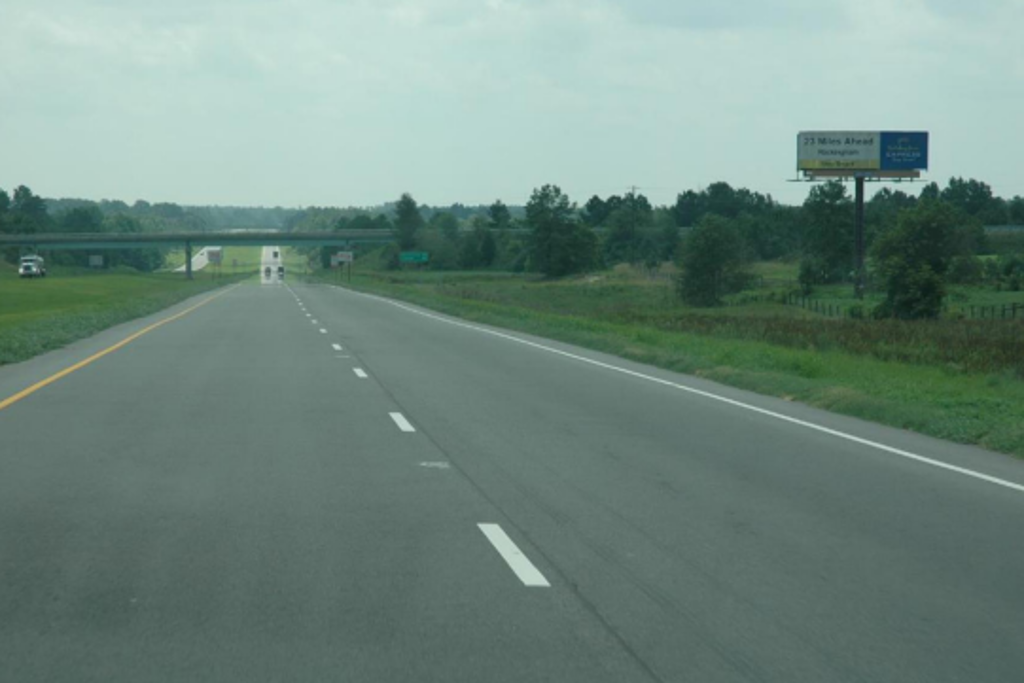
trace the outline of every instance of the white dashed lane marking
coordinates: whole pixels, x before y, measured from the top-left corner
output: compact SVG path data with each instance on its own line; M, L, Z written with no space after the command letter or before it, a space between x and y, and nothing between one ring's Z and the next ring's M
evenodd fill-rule
M416 431L412 424L400 413L391 411L390 416L402 432L411 433Z
M550 587L549 583L540 571L532 563L498 524L482 524L477 525L497 551L525 586L530 587Z

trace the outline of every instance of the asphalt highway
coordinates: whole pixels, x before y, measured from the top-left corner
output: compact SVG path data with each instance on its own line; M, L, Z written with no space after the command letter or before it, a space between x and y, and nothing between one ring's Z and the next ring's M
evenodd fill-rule
M191 267L192 271L197 272L206 268L209 264L209 260L208 247L202 247L192 258L192 262ZM184 273L187 270L186 265L179 266L174 272Z
M290 283L242 285L200 298L21 364L0 368L0 681L414 681L418 682L835 681L1006 682L1024 680L1024 466L1011 458L853 420L553 342L468 323L340 288Z

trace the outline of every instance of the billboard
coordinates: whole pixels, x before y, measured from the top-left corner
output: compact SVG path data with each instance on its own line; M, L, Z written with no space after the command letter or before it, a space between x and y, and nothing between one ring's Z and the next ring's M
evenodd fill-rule
M825 172L831 174L846 172L858 175L879 175L909 173L928 169L928 132L878 131L805 131L799 133L797 138L798 154L798 170L812 175L816 172Z
M884 132L880 134L881 144L881 170L928 170L928 148L929 136L927 132Z

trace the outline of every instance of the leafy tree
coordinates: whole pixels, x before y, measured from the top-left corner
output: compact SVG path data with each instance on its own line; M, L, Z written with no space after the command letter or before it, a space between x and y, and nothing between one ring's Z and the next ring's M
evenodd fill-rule
M770 195L765 195L742 188L735 189L725 182L720 181L711 184L699 193L689 190L677 196L676 204L671 208L680 227L692 227L705 215L710 213L734 219L744 213L758 215L772 210L776 205Z
M511 223L511 213L506 205L499 199L494 202L488 210L489 227L499 230L507 229Z
M700 195L692 190L688 190L678 195L672 210L677 225L681 227L693 227L699 219L702 209L702 205Z
M459 222L455 215L446 211L434 213L428 224L430 228L439 230L446 238L452 241L457 241L459 236Z
M394 222L395 237L401 250L410 250L416 246L416 233L423 226L424 221L416 202L409 193L403 193L395 208L396 216Z
M481 246L484 234L488 234L487 229L481 225L478 225L461 240L459 259L460 267L465 270L475 269L481 264Z
M498 249L497 242L493 234L490 230L486 230L483 234L480 244L480 257L479 262L482 267L490 267L494 264L497 257Z
M941 194L939 186L936 182L931 182L924 186L919 196L919 200L938 200Z
M35 194L26 186L20 185L13 192L8 213L8 224L10 232L21 233L47 232L52 222L44 200Z
M150 210L155 214L161 217L172 220L182 220L185 216L185 212L183 208L176 203L161 202L152 205Z
M4 189L0 188L0 233L7 232L6 221L7 215L9 211L11 203L10 197Z
M144 272L152 272L162 267L164 263L164 251L154 247L148 247L114 252L108 259L113 263L121 263ZM126 214L115 214L104 219L101 231L122 234L133 234L143 232L142 224L136 219Z
M947 275L947 279L950 283L957 284L977 284L984 278L984 264L982 260L974 255L957 255L951 261Z
M940 193L940 199L951 204L958 209L969 216L980 217L986 210L990 209L994 201L992 189L988 184L972 179L965 180L959 177L954 177L949 180L948 186Z
M820 283L837 282L853 269L854 261L854 206L843 183L838 181L829 181L812 188L803 206L804 231L803 248L805 257L820 264Z
M983 225L999 226L1008 224L1010 221L1009 207L1007 202L1003 199L998 197L994 197L987 207L976 216Z
M731 220L712 214L706 214L690 232L684 244L682 260L682 272L678 281L679 293L686 302L698 306L712 306L720 304L722 296L741 289L749 283L750 275L747 266L746 247L739 231Z
M623 197L620 206L611 213L606 220L609 231L604 243L605 257L608 263L625 262L635 262L644 260L641 254L641 244L647 231L653 223L653 209L645 195L630 193Z
M735 219L737 227L743 236L745 242L757 257L763 260L772 260L793 254L799 250L801 242L801 233L800 210L794 207L786 207L775 204L771 208L757 213L743 212Z
M75 233L97 233L102 231L104 226L104 217L101 211L96 205L87 207L75 208L62 213L58 220L58 227L62 232Z
M895 226L899 212L905 209L912 208L916 203L917 199L899 190L892 190L887 187L882 187L865 205L865 222L868 235L868 242L872 242L872 236Z
M581 213L581 217L584 223L592 228L602 226L610 213L609 208L606 202L598 196L594 195L586 202Z
M660 208L654 211L653 226L655 235L654 240L657 247L659 262L673 262L676 258L680 240L680 230L670 209Z
M379 228L379 226L369 214L361 212L351 217L340 217L335 224L335 230L347 229L348 230L370 230Z
M1008 215L1010 223L1020 226L1024 226L1024 197L1016 196L1008 202Z
M460 267L460 246L458 242L448 239L438 230L429 229L420 231L415 239L417 248L428 253L430 259L428 267L433 270L453 270Z
M951 204L943 201L923 200L914 209L901 212L896 228L880 237L873 247L873 254L877 271L885 283L886 299L875 310L876 317L893 317L903 319L934 318L939 316L945 292L945 277L954 257L965 253L971 239L964 214Z
M597 240L592 230L574 219L576 208L558 186L548 184L534 190L526 207L527 223L531 231L531 243L534 268L550 277L558 277L586 270L593 265L596 252Z
M716 182L711 184L703 194L703 213L710 213L729 218L736 218L742 209L742 204L737 195L736 191L726 182Z
M103 200L99 201L100 207L104 214L109 214L128 213L129 207L124 201L118 200Z

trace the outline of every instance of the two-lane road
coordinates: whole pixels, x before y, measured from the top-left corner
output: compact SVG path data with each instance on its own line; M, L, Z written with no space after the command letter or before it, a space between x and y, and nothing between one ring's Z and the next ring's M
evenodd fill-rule
M543 340L490 330L333 286L238 287L0 409L0 679L18 681L866 681L1013 681L1024 677L1024 468L1008 458L862 423ZM20 365L0 369L0 401L178 311L186 305Z

